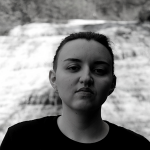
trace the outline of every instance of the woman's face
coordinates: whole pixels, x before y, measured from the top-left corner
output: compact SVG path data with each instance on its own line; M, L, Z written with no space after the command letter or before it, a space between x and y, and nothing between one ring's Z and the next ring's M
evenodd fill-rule
M58 59L57 68L55 75L55 79L54 83L58 91L60 98L62 99L63 107L68 107L75 110L79 110L82 111L99 109L106 99L109 94L110 90L112 87L113 78L112 71L112 59L110 54L108 50L101 44L93 40L88 41L84 39L78 39L76 40L70 41L64 45L60 51ZM81 88L85 88L86 89L81 89Z

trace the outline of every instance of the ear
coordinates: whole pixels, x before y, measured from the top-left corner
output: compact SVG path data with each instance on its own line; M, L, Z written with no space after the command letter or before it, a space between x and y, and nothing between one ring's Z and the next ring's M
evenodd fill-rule
M50 70L49 73L49 80L52 86L55 90L57 90L56 81L56 74L54 70Z
M112 84L110 90L108 94L108 96L113 93L114 90L116 86L116 82L117 78L114 74L113 77Z

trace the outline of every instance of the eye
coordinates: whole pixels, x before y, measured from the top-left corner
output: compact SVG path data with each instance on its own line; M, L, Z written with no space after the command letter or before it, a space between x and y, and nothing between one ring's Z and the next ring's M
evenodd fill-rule
M78 66L75 65L67 67L67 70L69 70L73 72L75 72L79 70L81 68Z
M94 71L97 75L98 74L102 75L106 73L107 72L103 69L101 69L97 68L99 69L94 69Z

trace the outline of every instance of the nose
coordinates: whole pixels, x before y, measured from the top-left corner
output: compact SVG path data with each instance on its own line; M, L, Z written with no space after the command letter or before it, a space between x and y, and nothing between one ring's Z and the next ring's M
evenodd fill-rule
M92 85L94 81L92 77L90 69L87 67L84 69L83 70L81 73L80 80L81 85L82 84L84 84L84 86L88 86Z

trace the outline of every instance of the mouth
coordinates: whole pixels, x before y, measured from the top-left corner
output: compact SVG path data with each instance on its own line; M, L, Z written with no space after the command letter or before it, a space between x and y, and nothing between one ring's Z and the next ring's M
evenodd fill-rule
M89 93L94 94L94 92L89 88L79 88L81 89L77 90L77 92Z

